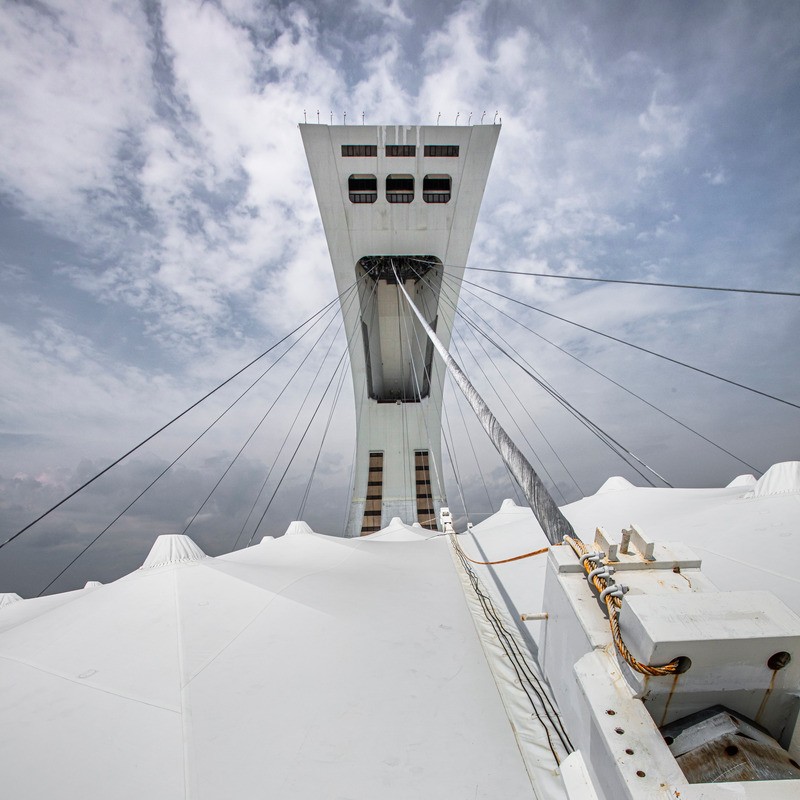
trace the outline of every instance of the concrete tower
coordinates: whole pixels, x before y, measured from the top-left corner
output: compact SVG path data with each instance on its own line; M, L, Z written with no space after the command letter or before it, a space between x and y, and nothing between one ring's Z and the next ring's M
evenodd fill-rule
M396 274L445 345L449 343L460 285L500 126L335 126L304 124L300 127L331 257L348 338L357 416L357 449L352 502L346 534L353 537L386 527L392 516L435 529L438 509L444 502L441 455L441 415L444 369L421 327L399 293Z

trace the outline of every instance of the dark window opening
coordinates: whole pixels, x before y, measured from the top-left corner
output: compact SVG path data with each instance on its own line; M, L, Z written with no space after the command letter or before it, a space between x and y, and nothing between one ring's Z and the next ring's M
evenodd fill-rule
M434 505L430 483L429 462L429 453L425 450L415 451L416 504L418 521L422 527L432 530L437 529Z
M432 341L428 338L426 349L425 362L423 378L422 396L427 397L430 390L430 382L434 350ZM437 328L438 316L430 323L435 333Z
M369 340L369 331L366 323L362 320L361 324L364 350L365 354L366 368L367 388L369 397L374 397L372 370L370 345Z
M427 203L448 203L451 197L451 177L448 175L426 175L423 180L423 200Z
M416 154L416 145L386 145L385 152L387 157L414 157Z
M382 511L382 490L383 452L374 451L369 453L369 476L365 501L364 514L362 523L361 536L380 530Z
M373 203L377 201L377 178L373 175L351 175L348 180L349 197L351 202L356 204Z
M377 157L377 145L341 145L342 157Z
M459 157L459 145L424 145L424 156L429 157Z
M386 177L386 197L389 203L411 203L414 198L414 177L411 175L391 174Z

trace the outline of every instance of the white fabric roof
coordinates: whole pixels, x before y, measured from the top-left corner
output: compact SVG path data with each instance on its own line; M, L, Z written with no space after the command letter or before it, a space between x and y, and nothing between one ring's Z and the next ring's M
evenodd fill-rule
M596 494L561 508L583 541L591 543L598 525L615 535L632 523L639 525L648 537L662 542L679 541L688 544L702 560L704 573L722 590L768 589L794 611L800 614L800 580L795 569L800 557L800 461L774 465L755 485L735 481L726 488L700 489L636 488L620 478L610 478ZM500 511L458 538L463 548L473 559L485 561L505 559L548 545L530 509L517 506L507 499ZM494 566L474 566L498 602L506 603L517 620L519 615L541 611L546 555ZM520 630L537 641L541 623L519 623Z
M113 583L61 595L16 602L0 609L0 715L7 733L0 757L4 796L19 798L400 798L533 797L531 783L465 601L445 536L428 539L426 532L402 524L373 537L351 540L320 536L297 524L288 535L220 558L204 557L190 540L160 539L142 569Z
M217 798L260 796L286 798L533 797L532 779L543 797L563 797L563 789L542 748L536 725L511 677L502 675L503 654L486 645L486 628L467 608L476 606L463 571L454 568L448 538L394 520L385 530L357 540L316 535L305 523L294 523L283 537L225 556L209 559L186 537L160 537L141 570L113 583L27 601L3 594L0 606L0 712L7 734L0 756L4 791L12 797ZM765 475L758 484L769 491L759 495L750 481L719 489L644 489L610 479L601 492L562 509L581 537L590 542L598 524L615 533L634 522L655 540L687 542L703 559L705 573L722 589L769 589L800 614L800 581L792 571L800 556L800 492L794 486L795 466L790 464ZM519 623L519 614L541 611L546 556L536 556L498 566L471 565L489 588L500 611L517 620L520 634L534 649L541 622ZM457 538L468 555L477 561L499 560L548 545L530 510L506 500L501 511Z

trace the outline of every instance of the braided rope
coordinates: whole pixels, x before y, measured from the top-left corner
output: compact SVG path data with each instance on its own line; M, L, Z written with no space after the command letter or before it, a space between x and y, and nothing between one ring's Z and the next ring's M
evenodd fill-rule
M549 552L550 546L520 555L504 559L492 561L478 561L471 558L464 553L463 548L459 548L461 555L468 561L474 564L481 565L494 565L508 563Z
M620 655L635 671L648 676L662 676L677 674L680 661L676 659L664 665L657 666L644 664L635 658L625 644L622 635L619 622L619 612L622 606L621 598L608 594L604 599L608 611L610 628L615 645ZM589 550L579 538L575 537L565 536L564 540L572 549L579 558L588 554ZM600 575L593 575L590 580L600 594L609 585L608 581ZM582 565L588 579L593 568L588 559L582 559Z

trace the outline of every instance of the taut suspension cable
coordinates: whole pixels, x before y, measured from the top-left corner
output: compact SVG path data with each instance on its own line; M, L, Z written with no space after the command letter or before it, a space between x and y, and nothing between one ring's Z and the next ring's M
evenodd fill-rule
M549 541L553 544L561 541L564 535L574 535L572 526L563 515L529 462L502 427L482 398L431 328L410 297L395 270L397 285L434 346L495 446L525 494L526 498Z

